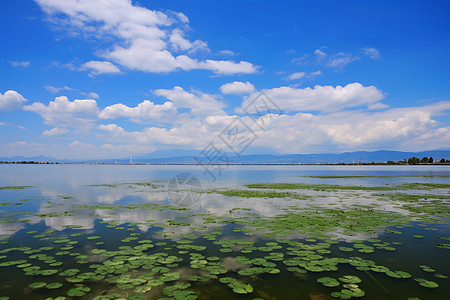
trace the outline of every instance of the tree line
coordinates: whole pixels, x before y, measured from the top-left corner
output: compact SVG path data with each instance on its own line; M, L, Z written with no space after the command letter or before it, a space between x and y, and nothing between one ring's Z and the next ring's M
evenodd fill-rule
M420 159L416 157L410 157L412 158L402 160L396 162L391 160L387 161L388 166L389 165L410 165L429 164L449 164L450 162L448 159L444 159L444 158L435 161L432 157L424 157Z

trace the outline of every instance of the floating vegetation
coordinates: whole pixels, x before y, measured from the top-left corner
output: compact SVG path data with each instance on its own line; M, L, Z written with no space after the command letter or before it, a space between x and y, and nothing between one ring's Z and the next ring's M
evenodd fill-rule
M313 178L324 179L348 179L357 178L355 179L362 178L402 178L400 177L409 178L445 178L450 177L450 175L408 175L404 174L406 175L327 175L305 176L300 176L303 177Z
M275 189L279 190L290 189L301 189L324 190L353 190L376 191L385 191L408 190L429 190L437 188L450 188L450 184L424 183L406 183L398 185L392 186L353 186L341 185L319 184L293 183L268 183L266 184L247 184L246 187L254 189L254 188L263 189Z
M299 195L294 193L286 192L270 192L254 190L213 190L210 192L212 192L226 196L230 197L259 198L282 198L303 199L307 199L310 197L303 195Z
M203 197L217 197L214 193L235 198L226 200L239 202L238 207L228 207L224 201L224 211L196 211L162 203L124 201L117 204L80 203L70 195L53 197L67 206L40 210L25 217L2 212L0 224L24 226L0 245L0 274L14 274L28 286L22 295L7 294L14 289L4 288L1 298L37 299L45 293L48 300L84 297L91 299L197 299L210 298L225 299L241 297L251 299L264 299L294 297L308 299L307 286L322 292L324 296L339 299L359 298L373 293L372 285L378 286L380 292L389 293L388 289L401 281L412 286L413 296L428 295L426 291L444 293L448 283L448 268L425 257L418 257L399 267L396 263L406 252L413 257L415 251L410 252L412 240L417 239L430 249L443 256L449 248L449 237L441 236L448 224L448 203L450 197L443 191L436 195L413 190L447 189L448 185L411 183L394 186L369 187L292 183L274 184L250 184L247 189L209 190ZM158 188L150 182L137 183L94 185L109 188L149 187ZM281 280L291 287L303 286L299 291L283 290L276 286ZM6 199L1 209L15 209L15 204L24 202ZM91 228L80 221L87 217L94 222ZM65 220L51 229L44 225ZM355 197L368 203L350 203ZM387 209L379 203L388 204L395 209ZM267 209L262 203L275 203ZM358 194L345 190L362 190ZM10 285L12 280L1 275ZM322 200L327 197L333 198L328 202Z
M421 286L429 288L436 288L440 286L435 282L430 280L428 280L421 278L415 278L414 280L418 282Z
M27 188L31 188L34 186L2 186L4 187L0 187L0 190L22 190Z

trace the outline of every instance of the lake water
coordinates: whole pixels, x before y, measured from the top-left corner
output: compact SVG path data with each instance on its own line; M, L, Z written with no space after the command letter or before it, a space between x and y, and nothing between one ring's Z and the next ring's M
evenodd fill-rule
M450 271L449 240L450 166L230 166L223 170L213 169L208 173L199 166L95 165L0 165L0 299L170 299L351 299L445 299L450 293L449 275Z

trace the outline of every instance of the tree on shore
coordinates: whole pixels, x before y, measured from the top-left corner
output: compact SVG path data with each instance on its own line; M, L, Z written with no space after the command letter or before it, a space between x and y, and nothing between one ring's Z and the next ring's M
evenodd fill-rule
M408 159L408 164L412 165L416 165L420 163L420 162L419 158L416 157L412 157Z

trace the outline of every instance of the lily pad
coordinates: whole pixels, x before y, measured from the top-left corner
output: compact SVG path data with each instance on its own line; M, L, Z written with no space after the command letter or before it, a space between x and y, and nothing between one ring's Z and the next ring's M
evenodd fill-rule
M63 286L63 284L58 282L54 282L56 283L51 283L46 286L49 289L57 289Z
M37 288L35 289L44 287L48 284L44 282L37 282L29 284L29 287L33 288Z
M339 279L341 282L348 283L360 283L361 281L362 280L358 277L353 275L344 275L346 276L339 277Z
M322 277L317 279L317 282L322 283L324 286L329 287L335 287L340 285L339 281L334 278L330 277Z
M84 286L80 287L74 288L68 290L67 293L67 295L72 297L76 296L81 297L79 296L83 296L91 290L90 287Z
M414 280L418 282L421 286L429 288L436 288L440 286L435 282L430 280L428 280L421 278L415 278Z

